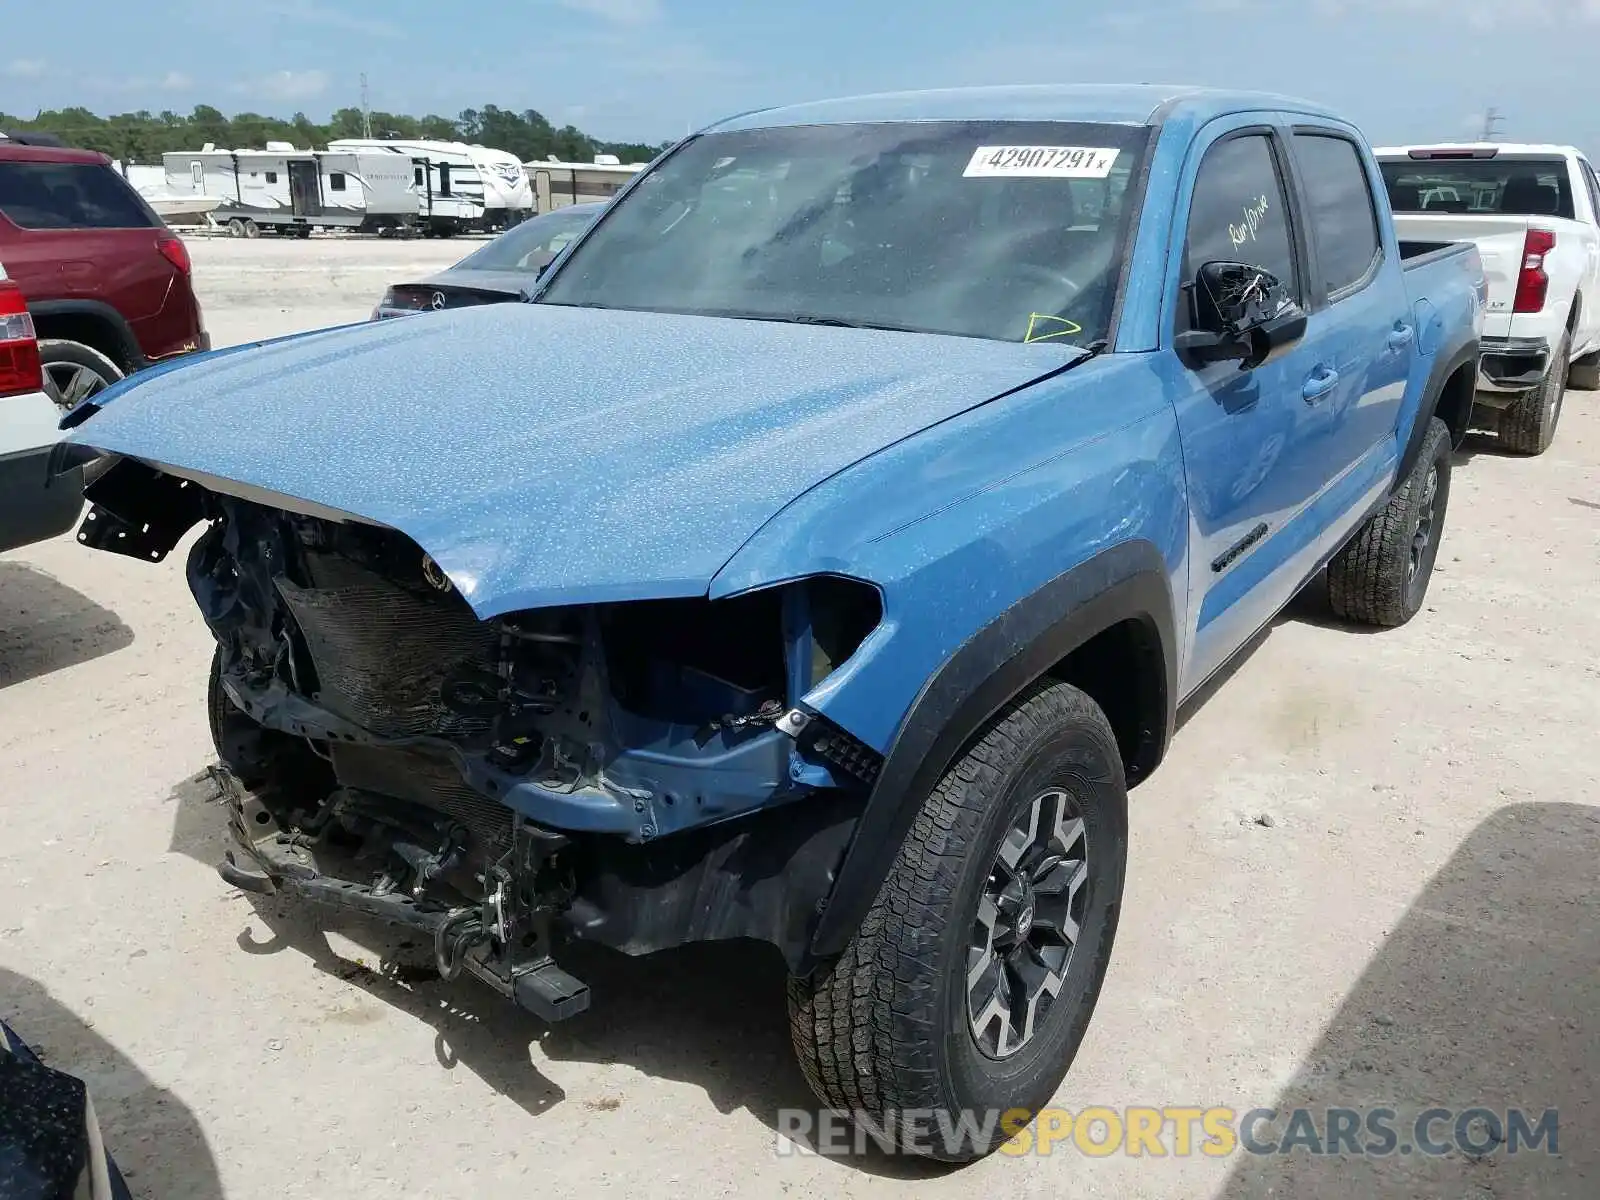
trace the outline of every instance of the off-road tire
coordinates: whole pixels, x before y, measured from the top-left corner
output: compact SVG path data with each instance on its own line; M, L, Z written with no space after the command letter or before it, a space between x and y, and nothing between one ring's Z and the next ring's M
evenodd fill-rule
M1449 496L1451 468L1451 433L1443 420L1432 418L1414 466L1386 504L1334 558L1328 568L1329 601L1335 614L1343 619L1384 627L1397 627L1409 621L1423 606L1443 531ZM1415 571L1411 570L1416 541L1423 519L1430 522ZM1435 478L1431 517L1425 510L1430 472Z
M1570 366L1567 385L1569 389L1576 389L1584 391L1600 391L1600 353L1587 355Z
M39 356L45 375L45 390L63 411L123 378L124 374L118 364L101 351L81 342L64 339L43 338L38 341ZM80 379L99 379L88 390L68 396L63 394L62 377L64 373Z
M994 717L926 797L869 911L842 955L809 978L790 979L788 1004L793 1045L806 1078L823 1104L861 1119L902 1151L954 1162L971 1161L993 1151L1037 1113L1055 1094L1084 1036L1109 962L1123 886L1127 841L1126 783L1117 741L1101 709L1083 691L1047 679L1032 686ZM1031 1039L1009 1057L992 1058L979 1049L969 1018L966 960L980 897L1007 828L1043 787L1066 790L1085 825L1089 889L1076 948L1065 966L1063 985ZM995 1120L986 1135L952 1145L906 1128L896 1114L929 1112L955 1130L962 1115L1010 1114L1007 1125Z
M1541 455L1553 442L1569 378L1569 337L1564 333L1553 351L1544 381L1540 386L1521 396L1501 413L1498 442L1507 450L1524 455Z

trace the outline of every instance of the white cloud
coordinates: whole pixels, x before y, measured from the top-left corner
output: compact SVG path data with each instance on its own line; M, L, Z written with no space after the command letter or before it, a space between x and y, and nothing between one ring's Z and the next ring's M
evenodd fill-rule
M187 90L193 86L193 78L181 71L174 70L166 73L158 82L157 86L163 90L176 91Z
M44 77L47 71L47 65L44 61L36 59L15 59L6 64L3 74L20 79L36 79Z
M657 20L661 14L660 0L556 0L563 7L595 16L612 23L622 25L642 25Z
M272 0L258 8L257 12L296 25L336 30L384 38L399 38L403 34L398 26L380 18L354 14L310 0Z
M232 88L234 92L276 102L296 102L315 98L326 92L330 82L328 73L320 69L290 70L286 69L236 83Z

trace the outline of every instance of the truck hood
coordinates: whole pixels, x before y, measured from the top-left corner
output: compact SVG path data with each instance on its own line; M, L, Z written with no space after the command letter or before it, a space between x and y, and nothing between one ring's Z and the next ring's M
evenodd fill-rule
M109 404L70 434L70 440L200 478L207 486L306 511L330 510L401 530L433 557L481 618L535 606L698 595L747 539L796 496L879 449L1074 362L1084 352L1064 347L780 323L508 303L320 331L218 356L122 386Z

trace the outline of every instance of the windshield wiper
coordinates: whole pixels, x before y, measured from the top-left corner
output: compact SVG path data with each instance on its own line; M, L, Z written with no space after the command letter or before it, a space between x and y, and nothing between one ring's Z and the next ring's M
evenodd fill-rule
M913 326L807 314L775 314L735 309L697 309L694 314L722 318L843 328L928 334L940 331Z

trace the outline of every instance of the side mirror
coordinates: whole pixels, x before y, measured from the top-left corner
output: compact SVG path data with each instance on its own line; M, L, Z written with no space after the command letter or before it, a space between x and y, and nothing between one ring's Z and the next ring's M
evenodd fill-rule
M1175 347L1181 359L1194 370L1216 362L1239 361L1241 371L1253 369L1304 337L1307 325L1306 314L1288 295L1283 283L1273 274L1257 266L1241 262L1212 261L1201 266L1194 282L1186 287L1194 315L1193 328L1179 335Z

